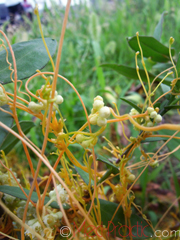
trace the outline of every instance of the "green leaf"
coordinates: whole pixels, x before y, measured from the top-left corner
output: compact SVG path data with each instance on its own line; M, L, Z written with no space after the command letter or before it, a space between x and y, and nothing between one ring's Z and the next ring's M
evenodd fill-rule
M162 27L164 19L164 16L167 15L168 12L166 11L162 13L160 20L157 25L154 31L154 35L153 33L154 38L155 38L159 41L160 41L162 33Z
M116 237L122 238L123 236L127 236L126 239L130 239L131 237L134 239L145 239L149 238L153 235L153 231L152 230L144 219L135 214L132 214L130 219L131 223L131 227L129 227L127 223L126 225L122 207L119 208L112 222L111 223L111 219L115 212L119 204L111 202L105 200L99 199L100 204L101 220L101 225L105 225L107 228L108 233L113 236ZM126 235L123 231L123 228L126 228ZM90 204L87 204L87 210L90 206ZM100 231L100 227L95 229ZM96 200L95 203L97 202Z
M22 191L19 187L4 185L0 185L0 192L2 192L18 198L25 200L27 200L27 199L23 192ZM36 192L34 190L31 197L31 199L35 204L38 200L38 196ZM58 203L54 201L55 202L53 202L49 205L53 208L59 209L59 207ZM63 204L63 208L66 210L70 208L71 207L67 204ZM44 204L48 203L50 200L50 198L46 196L45 199ZM30 190L23 188L23 189L28 196L30 191Z
M163 107L167 110L176 109L180 109L180 105L171 105Z
M0 122L1 122L7 126L11 128L14 120L12 116L9 114L2 111L0 111ZM0 128L0 149L1 151L1 147L3 142L8 134L8 131L7 131L1 127ZM9 107L8 105L5 105L1 107L3 109L11 113L12 113L12 112Z
M158 41L158 40L153 37L149 36L139 36L139 39L141 47L143 52L143 56L147 58L151 57L152 61L159 62L166 62L170 60L169 55L169 48L164 45ZM128 38L127 39L129 45L135 52L140 51L137 40L137 37L135 36ZM175 51L172 47L171 52L172 56L174 56L175 55Z
M113 70L114 70L120 74L121 74L126 77L131 79L138 80L139 80L136 69L134 68L123 65L111 64L102 64L99 66L103 67L107 67L112 69ZM143 82L147 82L147 78L144 69L139 69L139 71L141 78ZM169 86L170 86L172 79L167 77L163 82L165 84ZM151 83L155 77L156 76L148 72ZM160 82L162 80L160 77L156 79L156 82Z
M81 177L86 184L88 185L90 180L89 178L89 174L88 173L84 171L80 168L76 166L75 165L75 169ZM94 182L91 178L91 185L94 185Z
M142 112L142 109L137 106L137 105L130 101L124 98L119 98L121 99L127 103L134 108L140 113Z
M112 168L112 173L114 174L118 174L119 172L119 171L118 167L117 167L110 162L109 160L102 156L98 154L96 154L97 156L97 161L99 161L103 162L111 168Z
M106 172L97 183L97 185L101 183L105 180L110 176L112 172L112 168L111 168L106 171Z
M14 134L9 133L8 134L5 139L3 143L0 147L0 149L4 151L5 153L6 154L12 150L13 148L20 140L13 135ZM30 130L31 128L35 126L33 122L31 121L21 121L23 122L19 122L22 130L25 133L23 134L27 134ZM15 125L12 127L12 131L13 129L17 134L18 132L17 125Z
M48 55L44 46L42 39L34 39L34 40L23 42L17 43L13 45L12 46L15 56L16 60L17 68L18 79L22 80L31 76L35 73L37 69L41 69L48 63L49 59ZM10 78L11 71L9 70L9 66L6 61L6 52L4 49L0 54L0 66L1 84L6 84L12 82ZM51 55L54 55L56 48L56 42L54 39L46 38L46 43L49 49ZM11 55L9 49L8 50L8 59L11 64L13 69L13 64Z

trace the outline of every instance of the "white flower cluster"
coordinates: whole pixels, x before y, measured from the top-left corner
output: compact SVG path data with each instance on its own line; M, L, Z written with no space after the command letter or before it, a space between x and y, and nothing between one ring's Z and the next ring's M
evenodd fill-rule
M39 234L43 237L45 237L45 231L48 227L49 228L51 229L50 233L51 231L52 233L52 228L53 229L59 225L60 227L60 218L61 220L63 216L62 212L58 211L60 212L53 213L53 212L42 217L43 222L47 228L45 229L44 230L43 228L39 221L37 217L28 221L27 220L27 225L32 229L29 229L25 231L25 235L30 237L31 239L35 240L37 239L35 235L34 235L32 230Z
M142 126L153 127L155 123L160 123L162 120L162 116L159 114L158 113L159 109L157 108L155 109L151 107L148 107L147 109L148 115L143 118L145 119L141 118L134 118L134 120L138 122L138 123L144 125ZM132 108L130 112L130 114L131 116L136 115L140 114L139 113L136 109Z
M9 185L10 182L12 186L18 186L17 182L16 182L11 173L12 172L8 172L4 173L0 171L0 185ZM13 173L16 178L19 183L20 181L21 180L17 178L17 176L16 172L13 172Z
M91 113L89 117L90 121L91 124L94 125L98 125L100 127L106 126L107 122L107 119L110 115L110 108L106 106L104 106L103 98L100 96L96 96L98 97L94 98L93 109L92 108Z
M60 198L62 203L65 203L68 199L68 195L66 191L62 186L60 183L57 187L58 194ZM50 190L49 195L50 199L52 199L57 202L57 198L56 191L55 189L51 191Z
M7 96L3 90L3 89L0 85L0 107L8 103L9 101Z
M35 219L37 217L36 213L36 209L35 208L31 203L30 201L28 207L28 208L26 216L26 224L27 222L27 221L33 219L31 218ZM25 209L26 201L22 200L18 203L18 205L16 211L17 216L21 219L23 219L24 209Z
M53 102L53 111L55 111L58 107L58 105L62 103L64 99L63 98L60 94L59 96L56 90L55 93L54 99L49 98L51 99L50 100L44 99L40 99L40 102L38 103L34 103L36 102L31 101L28 106L29 109L36 114L40 113L41 110L45 110L48 102ZM52 97L52 90L50 93L50 97Z
M47 215L43 217L43 221L46 226L50 228L52 228L56 225L57 225L59 221L63 216L62 212L59 211L59 212L47 214Z
M30 238L34 240L37 239L35 235L34 235L32 230L33 230L37 233L41 235L43 237L44 237L44 233L43 228L38 220L38 218L34 218L36 219L29 220L27 223L27 225L32 229L29 229L25 231L25 235L30 237Z
M150 118L154 120L155 123L160 123L162 120L162 116L156 112L160 111L159 110L158 108L154 110L154 108L150 107L148 107L147 110Z
M3 197L4 200L6 205L9 206L10 206L14 205L16 201L16 197L10 196L12 195L4 194Z

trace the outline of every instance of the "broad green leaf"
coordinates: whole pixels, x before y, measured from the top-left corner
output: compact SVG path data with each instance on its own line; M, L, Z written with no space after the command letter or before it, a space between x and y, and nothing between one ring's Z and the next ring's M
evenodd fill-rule
M118 174L119 172L119 171L118 167L117 167L110 162L109 160L102 156L98 154L96 154L97 156L97 161L99 161L103 162L111 168L112 168L112 173L114 174Z
M126 77L132 79L137 80L139 79L137 73L136 69L134 68L123 65L111 64L102 64L99 66L103 67L107 67L112 69ZM144 70L143 69L139 69L139 71L141 78L143 82L147 82L147 78ZM163 82L165 84L169 86L170 86L172 79L167 77ZM151 83L155 77L154 75L148 72ZM160 77L156 79L156 82L160 82L162 80Z
M24 194L20 188L19 187L4 185L0 185L0 192L2 192L18 198L25 200L27 200L26 196ZM38 200L38 196L36 192L34 190L31 197L31 199L35 204ZM53 202L49 205L53 208L59 209L59 207L58 203L54 201L55 202ZM70 207L67 203L63 204L63 208L66 210L70 208ZM48 203L50 199L50 198L46 196L45 199L45 200L44 204ZM23 188L23 189L28 196L30 190Z
M111 168L106 171L106 172L97 183L97 185L101 183L105 180L110 176L112 172L112 168Z
M2 111L0 111L0 122L1 122L11 128L14 120L12 116L9 114ZM8 131L7 131L1 127L0 128L0 149L1 151L1 147L3 142L4 141L6 136L8 135ZM12 112L10 109L8 105L3 105L5 106L0 107L6 111L13 113Z
M141 47L143 52L143 56L147 58L151 57L152 61L159 62L166 62L170 60L169 57L169 48L164 45L158 41L158 40L153 37L149 36L139 36L139 39ZM127 40L129 45L135 52L140 51L137 40L137 37L135 36L127 38ZM175 54L175 50L173 48L171 51L172 56L176 55Z
M90 180L89 178L89 174L88 173L84 171L80 168L76 166L75 165L75 169L81 177L86 184L88 185ZM94 185L94 180L91 179L91 185Z
M140 113L142 112L141 107L140 109L137 105L130 101L124 98L119 98L121 99L127 103L134 108Z
M18 79L22 80L31 76L35 73L37 69L41 69L48 63L49 59L49 58L44 45L42 39L34 39L34 40L23 42L17 43L13 45L12 46L15 55L17 67L17 71ZM12 82L10 78L11 71L9 70L9 66L6 61L6 51L4 50L0 52L0 73L1 79L0 83L2 84L6 84ZM56 41L53 39L47 38L45 39L51 55L54 55L56 48ZM8 61L12 64L12 68L13 68L13 64L11 55L9 49L8 50Z
M155 38L159 41L160 41L162 33L162 27L164 19L164 16L169 12L163 12L161 16L160 20L157 25L154 31L154 35L153 33L154 38Z
M121 238L126 235L126 239L131 239L131 238L140 240L141 239L145 239L149 238L154 235L152 230L144 219L135 214L132 214L130 219L131 223L131 228L127 223L125 226L125 219L122 207L119 208L112 222L111 221L112 218L119 204L111 202L105 200L99 199L100 204L101 220L101 225L105 225L110 235ZM88 203L87 208L89 208L90 204L89 205ZM100 231L100 227L96 229ZM126 230L126 234L124 231L122 230ZM96 200L95 203L97 202Z
M9 132L5 139L2 145L0 146L0 150L3 150L5 153L6 154L12 150L13 148L20 140L10 133ZM20 122L20 124L21 128L25 135L26 134L30 131L31 128L35 126L33 122L31 121L24 121ZM12 127L12 131L13 129L17 134L18 132L17 125L15 125Z
M180 105L171 105L163 107L168 110L175 109L180 109Z
M180 140L178 139L171 139L167 144L166 146L168 147L169 151L173 151L176 147L179 147ZM175 132L176 131L168 130L160 130L158 133L160 134L172 136ZM171 154L174 155L179 161L180 159L180 149L179 149L173 153ZM174 136L179 137L180 137L180 133L179 133Z

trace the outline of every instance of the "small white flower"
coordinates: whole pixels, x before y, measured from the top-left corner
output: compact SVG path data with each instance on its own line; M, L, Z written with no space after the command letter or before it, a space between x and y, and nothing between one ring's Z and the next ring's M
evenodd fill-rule
M4 92L2 87L0 85L0 107L8 103L9 102L8 98Z
M98 97L97 95L94 99L94 101L99 100L103 102L103 98L102 97L98 95Z
M106 126L107 122L107 119L105 118L103 118L99 116L97 120L97 125L101 127Z
M62 212L56 212L58 213L53 213L47 214L47 215L43 217L43 221L47 227L51 227L50 228L54 226L56 222L62 218L63 216Z
M130 114L131 116L139 114L139 113L136 109L132 108L130 112Z
M154 118L153 119L157 116L157 112L156 111L152 111L150 114L150 118Z
M3 198L6 204L9 205L9 204L12 205L16 199L17 198L7 194L4 194Z
M159 164L158 160L154 160L156 161L151 162L149 165L154 168L159 166Z
M98 116L97 114L95 115L90 117L90 122L92 125L96 125L97 124L97 120Z
M41 103L36 103L32 101L31 101L28 106L29 109L36 114L38 114L42 109L43 111L44 107L43 103L39 102Z
M147 127L153 127L153 124L150 120L147 124Z
M76 136L76 140L79 144L80 143L84 140L84 135L82 134L77 134Z
M150 107L148 107L147 110L149 114L154 111L154 108Z
M134 181L135 179L135 175L134 174L130 174L127 178L127 180L129 183Z
M66 190L63 188L61 184L60 183L57 187L58 194L60 198L62 203L65 203L67 201L68 197ZM49 197L55 201L57 202L56 190L55 189L49 192Z
M64 100L62 96L61 95L57 95L56 100L56 104L61 104Z
M84 149L85 147L85 149L90 147L90 141L88 140L84 141L81 143L81 145Z
M157 115L154 119L156 123L160 123L162 120L162 116L159 114L157 114Z
M54 97L56 97L58 93L57 94L57 90L56 92L55 90ZM52 91L50 91L50 95L52 98Z
M100 117L104 118L108 118L109 117L111 112L110 113L110 108L106 106L102 107L99 111L99 113Z
M32 230L33 230L39 234L43 237L44 237L44 232L42 227L37 218L35 219L29 220L27 223L28 225L31 229L29 229L25 231L25 235L29 236L33 239L37 239L36 237L32 232Z
M93 109L94 109L98 110L104 106L104 102L100 100L95 100L93 104Z
M89 140L84 141L81 143L82 147L87 148L93 148L97 142L98 140L98 138L96 137L92 137L94 138L90 138Z

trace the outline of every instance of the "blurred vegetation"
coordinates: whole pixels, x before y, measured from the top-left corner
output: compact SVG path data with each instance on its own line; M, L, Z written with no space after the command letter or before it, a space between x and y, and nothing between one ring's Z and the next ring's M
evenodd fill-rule
M116 0L112 1L96 0L96 4L89 7L82 3L71 7L67 28L64 41L62 56L59 73L70 80L78 90L88 110L92 107L93 98L98 95L102 95L106 100L106 104L112 104L113 101L117 103L118 108L120 109L122 102L119 98L124 96L131 88L133 81L122 76L110 70L99 68L100 63L113 63L122 64L135 67L135 53L129 49L126 38L134 36L138 30L140 35L145 35L152 36L155 28L160 19L163 12L166 12L164 19L161 42L167 46L171 35L175 40L173 46L177 53L180 49L179 32L180 34L180 10L178 1L166 0L135 0ZM61 110L64 118L68 118L67 126L70 132L79 127L84 123L85 117L82 113L82 107L75 93L63 81L59 81L57 88L65 100ZM44 36L53 38L59 41L59 37L60 33L65 9L53 4L51 9L45 8L41 14L41 18ZM40 37L40 34L36 17L35 15L32 22L25 18L25 23L12 31L6 28L6 32L10 39L12 44L17 42L24 41ZM147 183L157 177L162 168L151 171L151 177L148 178L148 172L142 175L140 182L142 188L141 197L138 201L142 200L141 204L145 207ZM162 183L162 188L168 189L172 186L169 180L169 176L173 173L167 167L163 165L164 169L160 176ZM33 141L37 146L42 147L38 144L42 143L43 138L40 126L31 130L31 137ZM147 212L155 225L158 219L155 213L157 209L157 199L152 195L152 209ZM37 90L43 83L40 77L31 85L31 89L36 85ZM52 151L52 146L48 144L46 154ZM114 133L111 127L108 134L112 139ZM53 71L49 63L45 69L49 71ZM177 176L180 175L179 164L176 167ZM22 115L22 119L31 120L27 116ZM131 127L131 135L137 135ZM116 142L120 139L116 130ZM158 145L152 144L152 152ZM140 157L140 151L137 150L136 157ZM157 197L162 200L160 193ZM23 150L17 149L17 153ZM79 157L82 152L78 152ZM165 211L163 206L161 211ZM53 57L55 62L56 56ZM51 157L53 162L53 155Z

